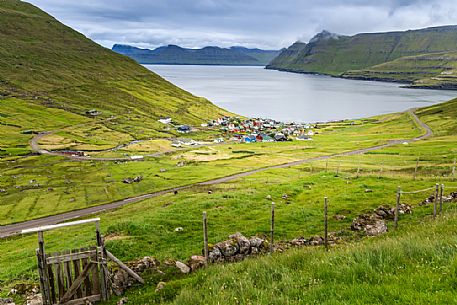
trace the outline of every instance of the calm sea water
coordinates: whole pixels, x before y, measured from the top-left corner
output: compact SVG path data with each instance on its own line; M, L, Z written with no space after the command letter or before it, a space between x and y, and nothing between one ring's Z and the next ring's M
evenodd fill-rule
M379 82L348 80L322 76L298 74L268 70L258 67L204 66L186 66L146 65L146 67L173 83L197 96L205 97L214 103L232 112L251 117L265 117L285 121L310 122L358 118L406 110L410 108L421 107L449 100L457 96L457 92L434 90L410 89L399 88L399 84Z

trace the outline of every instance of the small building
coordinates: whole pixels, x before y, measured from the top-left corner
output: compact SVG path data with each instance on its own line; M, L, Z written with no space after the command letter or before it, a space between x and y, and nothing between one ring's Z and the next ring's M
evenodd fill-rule
M86 114L92 116L97 116L101 114L102 112L99 111L95 109L91 109L91 110L86 111Z
M169 117L165 118L162 118L158 120L160 123L167 125L171 123L172 123L172 119Z
M285 134L281 133L276 133L274 137L274 140L280 142L287 141L287 136L286 138Z

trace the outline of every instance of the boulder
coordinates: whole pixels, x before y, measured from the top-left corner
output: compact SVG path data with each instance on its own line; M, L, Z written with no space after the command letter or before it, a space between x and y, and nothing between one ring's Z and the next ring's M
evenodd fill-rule
M12 298L0 298L0 305L15 305L15 304Z
M367 224L365 227L365 231L368 236L375 236L386 233L387 231L387 226L384 220L377 220L372 224Z
M182 273L186 274L190 273L191 269L190 267L183 263L179 261L176 261L175 266L176 264L176 266Z
M41 294L37 294L34 293L27 295L26 301L26 305L42 305L43 303L42 299L42 295Z
M239 252L239 247L237 242L235 241L237 240L230 239L232 240L228 240L220 242L215 245L215 247L219 248L221 252L224 257L228 257L233 256Z
M296 247L303 246L304 246L308 244L308 241L303 237L298 237L300 238L296 238L289 242L293 246L298 246Z
M250 252L250 241L244 236L241 233L237 232L237 233L230 236L229 237L229 238L234 240L237 242L240 254L249 254Z
M192 255L187 264L190 267L191 271L194 271L205 266L205 258L204 256L200 256L194 255L193 257Z
M123 294L126 289L130 287L133 283L133 280L129 278L129 276L127 272L121 269L118 269L112 276L112 290L115 295L119 296Z
M213 263L216 262L222 262L224 261L224 257L222 254L222 253L219 248L215 247L210 251L209 252L208 257L209 261Z
M128 303L128 298L126 297L121 298L116 304L119 305L123 305Z
M324 239L320 236L314 236L309 239L308 244L311 246L315 246L322 245L324 243Z
M257 237L251 237L249 240L251 248L252 247L261 248L265 241L264 239Z
M156 269L160 264L160 263L156 258L147 256L139 260L129 263L129 267L135 272L138 273L142 273L149 269Z

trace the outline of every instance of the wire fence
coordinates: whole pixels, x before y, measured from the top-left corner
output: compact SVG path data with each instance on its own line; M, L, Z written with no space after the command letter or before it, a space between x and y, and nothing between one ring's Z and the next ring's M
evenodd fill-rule
M426 194L430 196L424 196L423 202L418 202L415 208L419 208L423 203L433 205L433 210L432 215L434 219L439 215L443 215L443 204L446 202L457 202L457 194L453 193L449 193L449 195L445 196L445 184L436 184L435 186L422 189L405 191L398 187L396 194L396 205L392 208L382 207L385 209L391 209L393 212L393 227L398 230L398 222L402 219L407 220L406 215L403 215L403 196L409 195ZM276 245L291 242L286 240L281 240L280 233L278 237L278 230L281 231L281 227L278 224L278 216L281 217L281 214L278 215L275 210L276 203L272 202L270 209L270 217L265 217L262 219L269 222L264 224L264 230L260 231L268 245L267 252L272 253L277 249ZM320 245L328 251L331 240L329 233L329 211L332 207L329 205L330 199L326 196L322 201L323 205L322 216L322 226L320 229L323 235L316 243L308 243L313 237L307 241L303 241L304 245ZM206 264L211 263L210 257L215 245L211 245L208 241L208 236L214 235L209 232L213 229L221 229L220 224L213 224L211 220L211 215L205 211L203 214L203 243L204 249L203 251ZM377 216L374 214L374 222L381 219L386 221L390 218L382 218L376 219ZM446 187L446 190L457 190L457 186ZM366 214L357 216L359 217L366 217ZM234 249L233 255L238 254ZM237 241L232 240L231 243L236 243ZM265 229L269 226L269 231ZM351 228L346 230L352 230L352 225ZM232 230L231 234L235 233Z

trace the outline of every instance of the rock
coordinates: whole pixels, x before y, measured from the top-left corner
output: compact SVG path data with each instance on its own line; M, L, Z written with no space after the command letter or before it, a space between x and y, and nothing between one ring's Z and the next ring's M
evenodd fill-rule
M213 263L218 262L223 262L224 258L220 249L215 247L210 251L209 252L208 257L209 261Z
M6 189L0 189L0 193L6 193L7 192ZM1 304L1 303L0 302L0 304Z
M288 198L288 195L287 194L283 194L281 198L285 200L289 199Z
M15 305L14 301L12 300L14 299L8 298L0 298L0 305Z
M124 297L120 299L117 303L117 305L123 305L128 303L128 298L126 297Z
M166 283L164 282L159 282L156 287L155 292L157 292L165 288Z
M187 264L190 267L191 271L194 271L205 266L205 257L201 256L194 255L193 257L192 255Z
M137 273L142 273L150 269L157 269L157 268L160 264L160 263L157 259L152 257L147 256L137 261L130 263L129 264L132 270Z
M241 254L249 254L250 252L250 241L244 236L240 233L238 232L235 234L228 237L231 239L237 240L236 241L238 245L240 255Z
M213 193L211 189L210 191L209 189L208 194L212 194Z
M267 200L271 200L272 198L272 196L271 195L267 195L266 198Z
M338 221L340 221L346 219L346 216L342 215L334 215L334 219Z
M191 269L190 267L183 263L178 261L177 260L175 264L176 266L182 273L186 274L190 273Z
M123 179L123 183L129 184L136 183L137 183L143 180L143 177L141 176L136 176L138 177L130 178L131 177Z
M183 161L181 161L177 163L176 166L179 167L183 167L185 164L185 162Z
M324 243L324 239L322 237L318 236L314 236L309 239L308 244L311 246L315 246L322 245Z
M258 248L262 247L263 243L264 245L265 240L261 238L257 237L251 237L249 240L251 248L253 247Z
M371 189L365 189L365 193L371 193L374 191Z
M387 226L384 220L377 220L373 223L375 224L370 224L366 225L365 230L366 234L369 236L375 236L386 233L387 231Z
M112 276L112 291L118 296L122 295L126 289L132 285L133 281L129 280L129 276L127 272L121 269L118 269Z
M184 229L181 227L177 227L177 229L176 227L174 231L177 232L182 232Z
M289 243L293 246L304 246L308 244L308 241L303 237L299 237L299 238L294 239Z
M239 252L239 247L237 242L235 241L237 240L225 240L227 241L220 242L214 246L218 248L219 248L221 252L224 257L228 257L233 256Z
M142 176L138 176L134 178L133 177L133 182L136 182L137 183L143 180L143 177Z
M26 305L42 305L43 303L42 299L42 295L40 294L30 294L32 295L28 295L26 301Z
M133 183L133 179L131 178L125 178L124 180L123 178L123 183L128 184L132 184Z
M162 168L160 170L161 174L162 173L166 172L166 169Z

